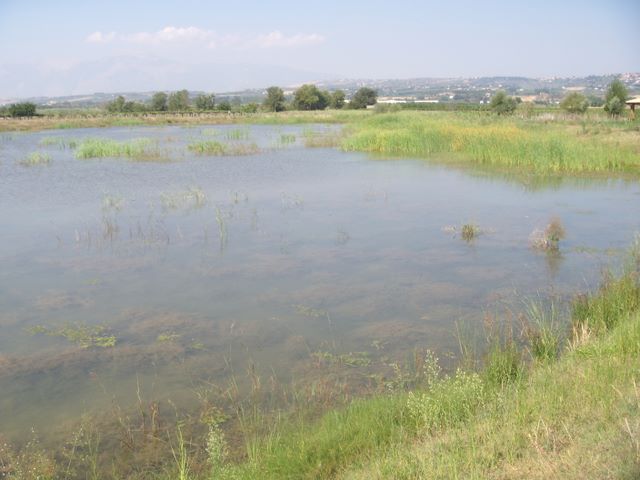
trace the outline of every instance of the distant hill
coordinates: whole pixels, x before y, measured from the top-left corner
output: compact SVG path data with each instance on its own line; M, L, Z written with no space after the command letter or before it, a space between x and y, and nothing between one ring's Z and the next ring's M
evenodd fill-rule
M289 95L301 83L314 83L320 87L329 90L342 89L349 95L362 86L368 86L376 89L382 98L445 102L468 102L477 103L487 101L495 91L502 89L515 96L519 96L526 101L536 101L540 103L556 103L570 91L579 91L592 98L602 98L607 87L614 78L620 78L627 86L632 95L640 95L640 73L632 73L561 78L535 78L504 76L465 78L364 79L330 79L324 75L273 67L249 66L223 66L216 66L219 88L215 88L189 91L192 96L205 92L215 92L218 100L224 99L235 102L261 101L266 87L272 85L281 85ZM147 102L156 91L117 91L113 93L95 93L79 95L26 97L19 99L31 101L42 107L80 108L99 107L121 94L128 100ZM114 67L112 75L116 78L130 63L126 61ZM136 81L143 86L153 84L153 79L142 76ZM259 77L269 80L259 85L252 85L252 78L258 77L257 70L261 71ZM0 105L15 102L18 98L0 99ZM190 79L184 78L184 85L188 84ZM215 67L203 66L204 71ZM114 79L112 86L119 85ZM246 79L238 82L237 77ZM240 87L232 90L231 85Z

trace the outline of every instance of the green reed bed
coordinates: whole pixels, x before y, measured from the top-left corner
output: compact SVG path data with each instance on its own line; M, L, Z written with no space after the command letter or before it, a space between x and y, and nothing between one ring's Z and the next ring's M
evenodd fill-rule
M640 172L640 139L637 140L637 147L627 144L616 145L593 136L570 131L566 122L543 122L512 117L504 118L482 113L429 113L402 112L398 113L374 115L351 125L350 134L342 143L342 149L349 151L362 151L385 155L398 156L452 158L456 160L492 167L527 170L542 174L565 173Z
M140 138L122 142L109 139L94 138L81 141L77 146L75 156L79 159L103 158L112 157L124 157L133 160L162 160L164 158L153 144L151 140L146 138Z

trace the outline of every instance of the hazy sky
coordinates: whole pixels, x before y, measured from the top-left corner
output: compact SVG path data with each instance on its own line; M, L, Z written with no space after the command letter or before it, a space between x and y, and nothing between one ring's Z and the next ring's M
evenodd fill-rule
M563 76L640 71L640 0L524 1L343 1L214 1L182 0L178 1L0 0L0 98L21 95L74 93L126 89L129 70L131 89L140 89L140 82L152 82L145 90L161 88L202 88L203 78L215 88L217 72L226 75L225 89L234 83L261 85L261 69L251 69L251 79L238 78L234 65L285 67L283 75L298 69L318 78L394 78L511 75L526 76Z

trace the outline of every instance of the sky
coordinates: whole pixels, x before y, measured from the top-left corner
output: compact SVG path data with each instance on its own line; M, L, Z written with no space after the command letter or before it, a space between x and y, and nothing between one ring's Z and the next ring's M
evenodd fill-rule
M440 1L296 1L112 0L108 1L74 0L0 0L0 99L14 97L189 88L195 90L218 91L263 87L273 83L288 85L306 81L351 78L465 77L508 75L538 77L640 72L640 0Z

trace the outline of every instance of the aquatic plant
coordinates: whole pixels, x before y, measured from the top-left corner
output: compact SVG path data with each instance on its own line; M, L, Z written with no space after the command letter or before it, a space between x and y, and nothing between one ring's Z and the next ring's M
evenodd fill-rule
M469 223L467 224L463 224L460 230L461 234L461 238L467 242L471 242L480 235L481 231L479 227L474 224Z
M226 148L224 144L217 141L209 140L207 141L203 141L192 143L188 145L188 149L193 152L202 155L226 155Z
M227 140L232 140L236 141L241 140L247 140L249 137L249 130L248 128L245 128L241 129L234 129L225 131L225 136Z
M40 152L33 152L23 159L18 162L20 165L29 167L32 166L49 165L51 162L51 157L49 154Z
M543 230L535 229L529 237L531 246L536 249L552 252L558 252L560 240L564 238L565 234L565 230L559 218L555 217L551 219L551 220Z
M189 150L199 155L224 156L237 156L254 154L259 152L259 147L254 143L238 143L226 144L221 142L209 140L191 143L187 146Z
M41 325L30 327L26 330L32 335L43 334L48 336L64 338L70 342L77 345L82 348L97 347L107 348L116 346L117 339L114 335L110 335L107 327L100 325L93 325L66 323L60 327L51 328Z
M110 210L119 211L123 208L124 202L124 198L119 196L106 194L103 196L102 207L103 210Z
M194 186L182 192L168 193L163 193L160 197L161 203L164 209L169 210L186 207L199 208L205 205L207 201L207 197L204 191L200 187Z
M97 138L84 140L79 143L76 150L76 158L81 159L116 157L125 157L133 160L150 161L163 161L167 158L162 156L157 149L151 149L152 143L150 139L144 138L139 138L124 142L119 142L114 140Z
M57 146L62 149L66 149L67 148L72 149L76 148L78 144L77 140L64 138L59 136L48 136L42 138L39 142L39 146Z

